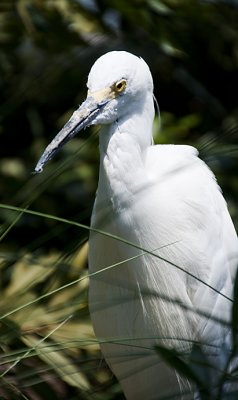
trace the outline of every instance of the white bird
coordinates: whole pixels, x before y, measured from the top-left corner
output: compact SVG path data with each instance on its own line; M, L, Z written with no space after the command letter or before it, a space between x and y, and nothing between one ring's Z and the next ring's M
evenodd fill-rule
M90 311L95 333L101 344L101 350L109 366L119 381L128 400L144 400L161 399L167 396L178 395L172 398L194 398L194 388L161 360L155 350L155 345L159 344L189 355L194 343L200 342L211 364L210 378L215 390L220 374L226 363L231 345L231 333L228 325L220 323L215 319L230 321L233 289L233 281L238 259L238 243L236 233L220 189L212 172L198 156L197 150L191 146L179 145L153 145L152 128L154 113L152 76L146 63L140 58L124 51L113 51L102 56L94 63L88 78L88 97L46 149L34 171L41 172L44 165L60 147L80 130L88 125L99 124L104 125L100 133L100 168L98 188L92 216L89 246L89 269L91 273L89 299Z

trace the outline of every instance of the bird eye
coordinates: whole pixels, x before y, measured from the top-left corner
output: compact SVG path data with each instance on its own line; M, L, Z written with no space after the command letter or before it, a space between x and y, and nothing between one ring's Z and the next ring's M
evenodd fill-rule
M119 81L114 84L114 88L117 93L121 93L126 87L126 81L127 80L123 79Z

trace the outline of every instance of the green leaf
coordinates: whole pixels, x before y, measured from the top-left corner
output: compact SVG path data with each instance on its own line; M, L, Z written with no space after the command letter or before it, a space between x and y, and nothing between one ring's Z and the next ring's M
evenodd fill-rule
M28 335L27 338L23 338L23 342L36 350L39 357L47 364L52 367L59 376L66 382L72 386L77 387L83 390L89 390L89 383L85 375L80 372L79 368L73 365L69 357L66 356L63 351L56 352L52 351L51 346L47 347L44 343L40 343L35 337Z

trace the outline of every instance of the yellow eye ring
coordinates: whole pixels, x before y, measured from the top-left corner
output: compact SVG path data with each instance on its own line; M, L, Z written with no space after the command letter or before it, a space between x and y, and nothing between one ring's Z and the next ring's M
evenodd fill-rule
M114 86L114 90L118 93L120 93L124 91L126 87L126 83L127 83L125 79L121 79L121 80L115 83Z

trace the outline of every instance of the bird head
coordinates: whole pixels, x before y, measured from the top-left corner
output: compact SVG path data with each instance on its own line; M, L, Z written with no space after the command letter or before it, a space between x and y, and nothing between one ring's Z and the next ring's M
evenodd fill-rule
M45 163L50 160L61 147L81 130L91 125L100 124L111 124L133 110L140 112L138 105L142 104L143 97L148 93L152 96L153 90L153 83L151 74L149 68L143 59L124 51L112 51L102 56L94 63L89 74L87 83L88 91L87 98L73 114L70 119L47 147L38 162L35 168L36 173L42 172Z

